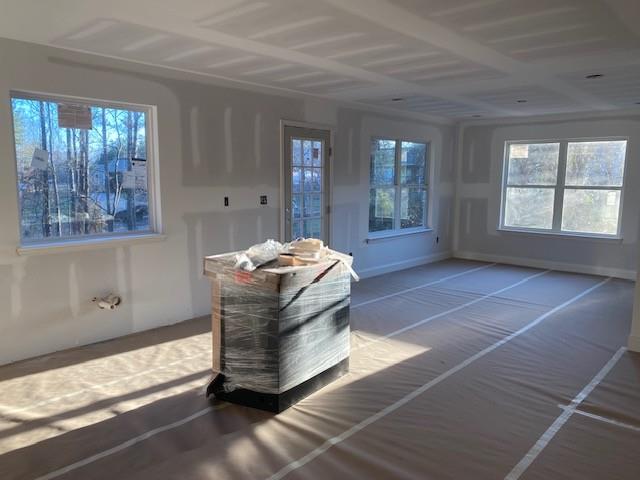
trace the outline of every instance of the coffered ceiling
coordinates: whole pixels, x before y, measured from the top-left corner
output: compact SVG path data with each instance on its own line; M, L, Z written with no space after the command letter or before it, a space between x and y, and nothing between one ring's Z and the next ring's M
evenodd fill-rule
M0 36L152 64L292 92L301 93L455 120L560 113L640 109L640 3L636 0L201 0L64 0L43 2L36 0L1 0Z

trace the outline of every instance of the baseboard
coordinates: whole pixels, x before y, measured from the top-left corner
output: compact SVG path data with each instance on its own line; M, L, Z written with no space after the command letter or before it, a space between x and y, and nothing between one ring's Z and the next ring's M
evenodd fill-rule
M636 335L630 335L628 341L628 349L631 351L640 353L640 336Z
M403 261L390 263L384 265L363 269L356 271L361 278L368 278L383 274L431 263L451 258L452 255L450 251L435 253L430 255L418 257Z
M458 251L453 253L453 258L500 263L522 266L578 273L613 277L631 280L636 280L636 272L632 270L619 269L606 267L558 262L534 259L523 257L514 257L464 251Z

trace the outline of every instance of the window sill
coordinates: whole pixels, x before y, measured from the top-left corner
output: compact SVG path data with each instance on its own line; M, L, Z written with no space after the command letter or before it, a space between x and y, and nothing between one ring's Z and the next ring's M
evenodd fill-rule
M17 248L17 254L23 256L70 252L106 248L112 248L129 245L143 243L162 241L166 239L166 234L150 233L148 234L128 235L109 237L87 238L79 240L67 240L37 243L23 245Z
M503 227L496 229L499 233L527 235L562 238L566 239L595 241L614 242L621 243L623 239L621 236L613 235L605 235L593 234L550 231L551 232L536 230L524 229L508 228Z
M431 228L419 228L417 229L412 229L405 231L398 231L396 230L382 233L374 234L370 233L366 239L366 243L371 243L379 241L395 239L399 237L403 237L411 235L427 233L434 230Z

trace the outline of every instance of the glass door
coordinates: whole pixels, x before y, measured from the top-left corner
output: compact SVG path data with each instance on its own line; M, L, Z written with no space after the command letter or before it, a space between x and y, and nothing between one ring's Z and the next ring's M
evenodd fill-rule
M329 203L330 199L329 190L329 172L330 132L325 130L286 126L284 130L284 151L285 209L284 213L285 227L285 240L290 241L299 237L322 239L327 245L329 238Z

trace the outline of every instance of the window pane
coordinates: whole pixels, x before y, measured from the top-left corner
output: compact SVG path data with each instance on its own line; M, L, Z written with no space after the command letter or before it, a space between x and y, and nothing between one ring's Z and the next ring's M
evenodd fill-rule
M542 143L538 144L509 144L508 177L507 181L508 185L556 185L557 181L557 176L559 152L559 143Z
M311 219L309 220L304 220L303 225L304 223L304 237L309 238L321 238L321 219Z
M304 174L304 188L305 192L320 192L322 184L321 181L321 169L315 168L305 169Z
M124 109L75 104L71 105L13 97L12 101L17 159L18 183L22 239L27 242L51 238L65 238L121 232L150 231L147 180L146 113Z
M302 212L302 200L301 195L292 195L292 214L293 218L301 218Z
M304 217L313 217L321 215L322 194L305 194L304 197L304 206L303 213Z
M292 234L293 232L292 238L295 239L303 236L302 233L302 222L300 221L295 221L296 222L293 222Z
M626 147L627 141L601 141L597 142L572 142L568 144L566 177L566 185L577 186L622 186L624 169Z
M322 142L318 141L313 142L312 158L312 162L313 166L317 167L321 167L322 165L322 160L323 156L322 151Z
M317 168L313 169L312 180L312 187L314 192L321 192L322 190L322 170Z
M292 189L293 193L300 193L301 191L302 173L302 169L298 167L294 167L292 170Z
M402 142L401 147L401 184L406 185L424 185L426 182L426 144L420 143Z
M373 232L393 229L395 206L395 188L372 188L370 191L370 203L369 226L369 231Z
M587 233L616 234L618 230L618 221L620 198L620 190L608 190L566 189L564 195L562 223L562 230Z
M390 140L373 139L371 143L371 160L370 181L371 185L395 185L395 153L396 141Z
M304 166L312 166L313 147L312 146L313 142L308 140L304 140L303 143L303 162Z
M302 144L301 140L297 139L292 139L292 164L297 166L302 165Z
M505 226L529 228L551 229L553 222L553 210L555 191L553 188L521 188L507 187L504 223Z
M426 207L426 188L402 188L401 195L401 228L412 228L424 226L424 222Z

